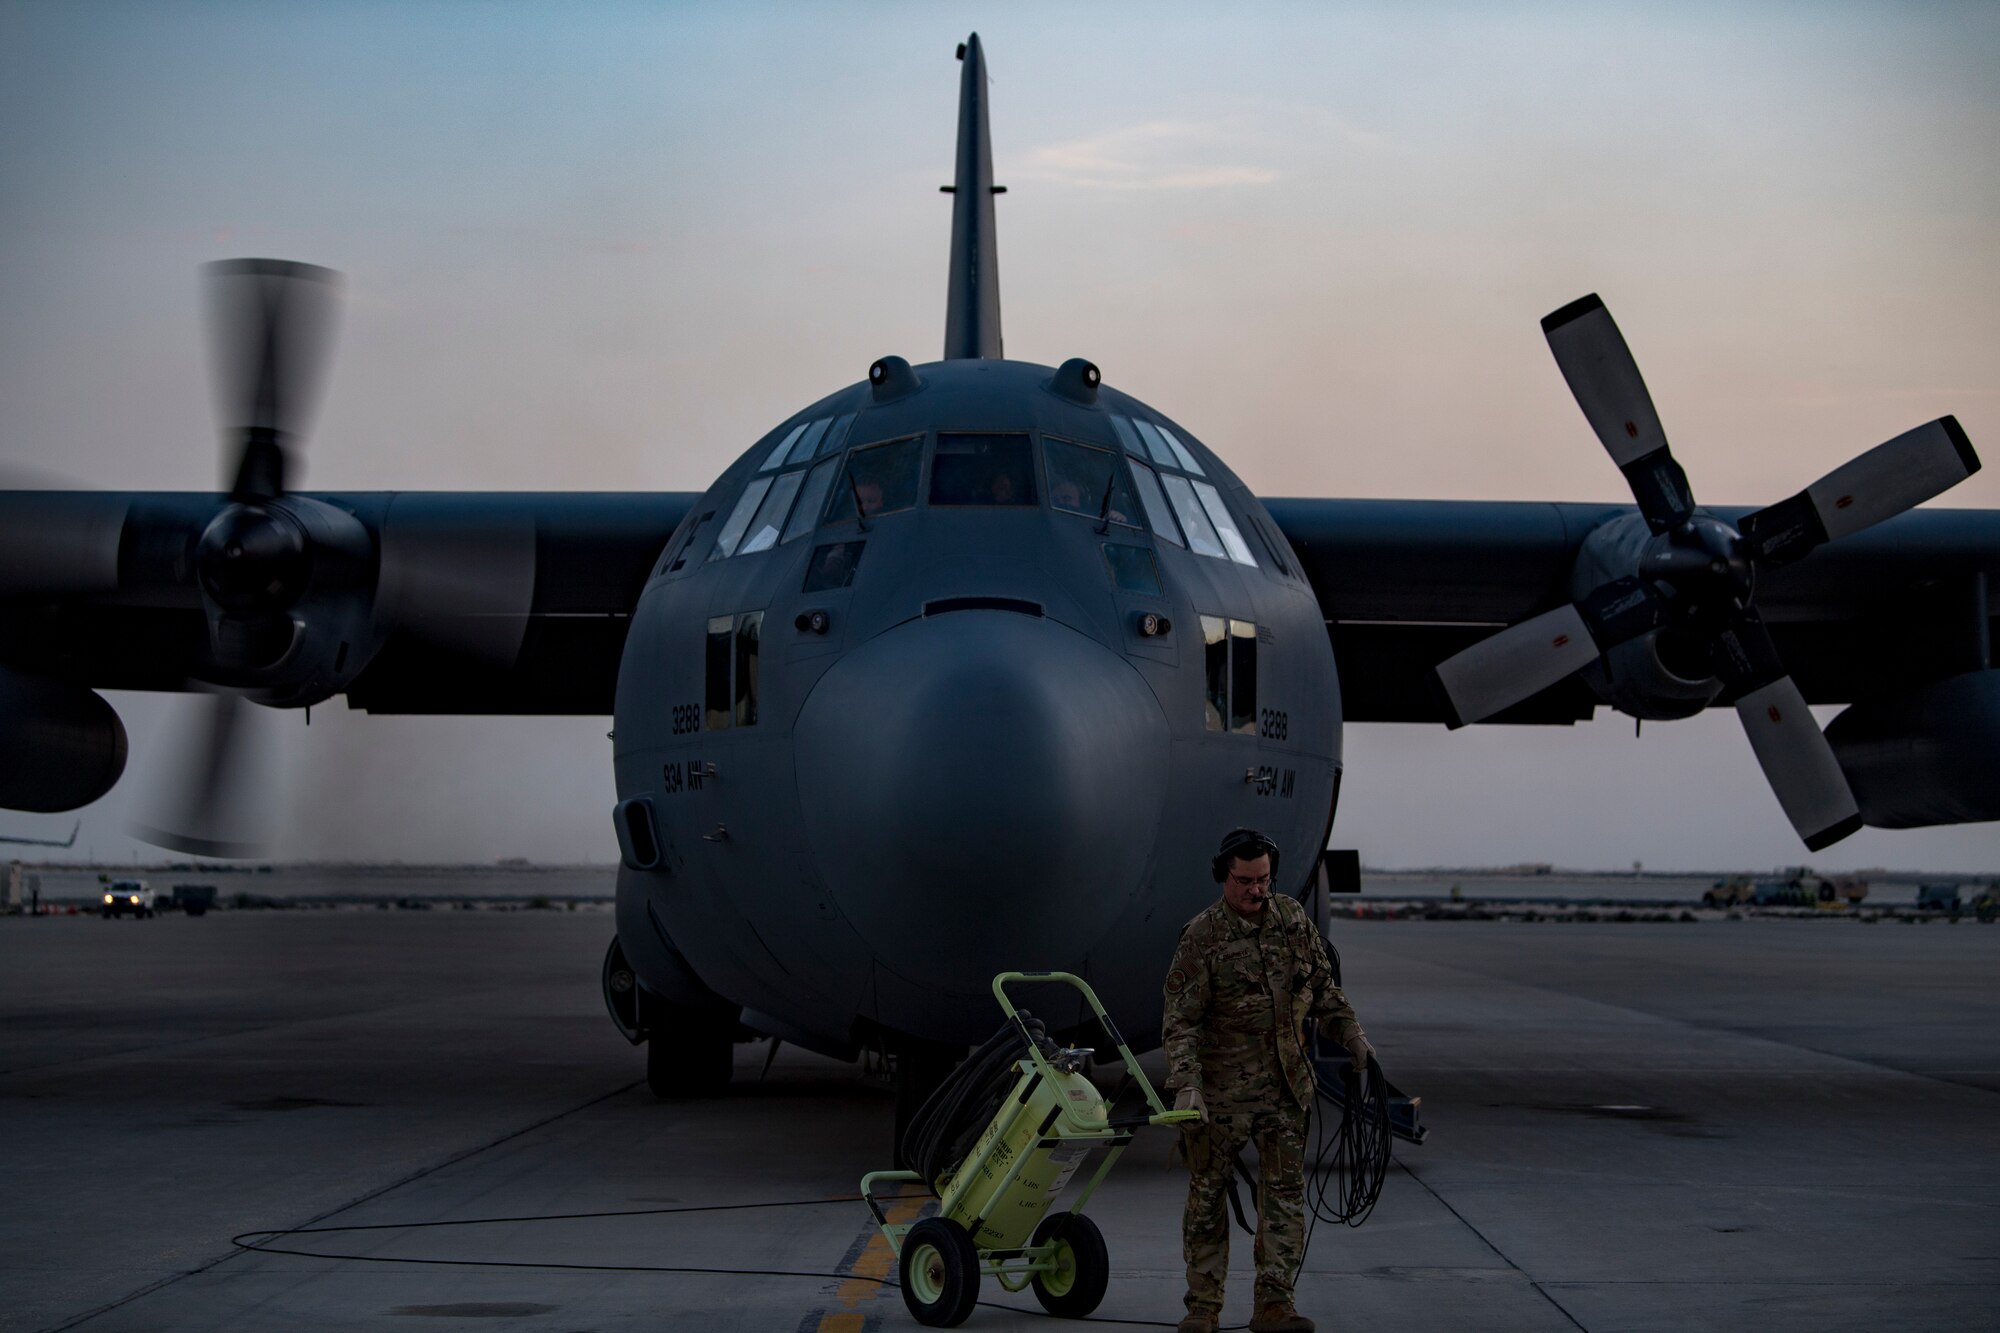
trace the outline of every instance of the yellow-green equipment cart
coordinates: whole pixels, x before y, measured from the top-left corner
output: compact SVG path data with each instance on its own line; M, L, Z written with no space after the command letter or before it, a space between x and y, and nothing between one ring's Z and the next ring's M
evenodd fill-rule
M911 1170L873 1171L862 1178L861 1193L896 1253L904 1299L915 1318L924 1325L948 1327L964 1322L976 1303L981 1274L991 1275L1010 1293L1031 1285L1042 1306L1054 1314L1078 1319L1097 1308L1110 1276L1102 1233L1081 1210L1141 1125L1177 1124L1197 1118L1197 1112L1167 1110L1088 984L1067 972L1004 972L991 983L1001 1009L1026 1040L1027 1058L1018 1061L1019 1079L968 1155L933 1183ZM1064 982L1080 992L1117 1049L1148 1110L1114 1120L1096 1087L1080 1071L1089 1050L1063 1049L1050 1058L1033 1038L1004 991L1008 982ZM877 1187L898 1182L921 1183L939 1198L934 1214L911 1223L891 1223L876 1196ZM1091 1151L1106 1148L1102 1160L1066 1212L1048 1210Z

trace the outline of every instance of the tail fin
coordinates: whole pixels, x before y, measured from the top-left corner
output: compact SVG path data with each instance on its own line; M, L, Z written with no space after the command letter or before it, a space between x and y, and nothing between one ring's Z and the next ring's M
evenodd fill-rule
M1005 188L994 186L983 51L976 32L957 51L962 64L955 184L948 189L954 194L945 359L1003 358L1002 348L994 196Z

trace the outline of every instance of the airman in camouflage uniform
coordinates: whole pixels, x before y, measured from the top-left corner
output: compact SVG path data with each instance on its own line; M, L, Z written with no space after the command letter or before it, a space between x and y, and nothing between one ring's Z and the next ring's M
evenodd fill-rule
M1293 1287L1304 1250L1304 1166L1307 1117L1317 1093L1302 1034L1308 1020L1345 1045L1358 1066L1373 1052L1338 985L1317 930L1295 898L1270 892L1277 847L1261 834L1239 828L1226 838L1213 866L1224 895L1185 926L1165 983L1164 1043L1169 1065L1167 1086L1178 1092L1176 1107L1202 1110L1205 1118L1185 1130L1191 1180L1183 1231L1188 1287L1181 1333L1214 1333L1222 1310L1229 1223L1225 1196L1236 1155L1245 1143L1255 1141L1262 1166L1257 1211L1255 1314L1248 1327L1261 1333L1311 1333L1313 1325L1293 1309Z

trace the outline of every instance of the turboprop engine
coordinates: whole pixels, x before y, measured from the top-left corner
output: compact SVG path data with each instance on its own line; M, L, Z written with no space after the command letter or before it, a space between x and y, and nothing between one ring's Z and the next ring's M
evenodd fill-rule
M1733 703L1766 778L1808 849L1828 847L1863 826L1861 807L1753 603L1757 572L1803 559L1820 546L1888 519L1942 492L1977 470L1979 461L1959 423L1949 415L1906 432L1847 462L1794 496L1746 515L1735 528L1697 507L1685 473L1674 458L1632 353L1601 300L1592 294L1553 312L1541 322L1553 355L1585 417L1632 490L1638 512L1609 522L1588 535L1573 575L1572 602L1513 625L1437 665L1457 725L1481 720L1579 671L1602 698L1639 718L1688 716L1721 697Z
M119 716L107 701L88 688L43 680L0 668L0 753L7 757L0 765L0 807L31 812L56 812L74 809L94 801L110 790L123 772L127 755L127 736Z

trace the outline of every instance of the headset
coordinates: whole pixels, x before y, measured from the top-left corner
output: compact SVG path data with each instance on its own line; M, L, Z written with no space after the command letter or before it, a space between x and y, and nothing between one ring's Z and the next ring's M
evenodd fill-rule
M1271 872L1275 884L1279 861L1279 848L1268 836L1257 830L1237 827L1225 836L1211 864L1213 879L1219 884L1226 880L1232 860L1250 860L1262 855L1268 855L1271 863Z

